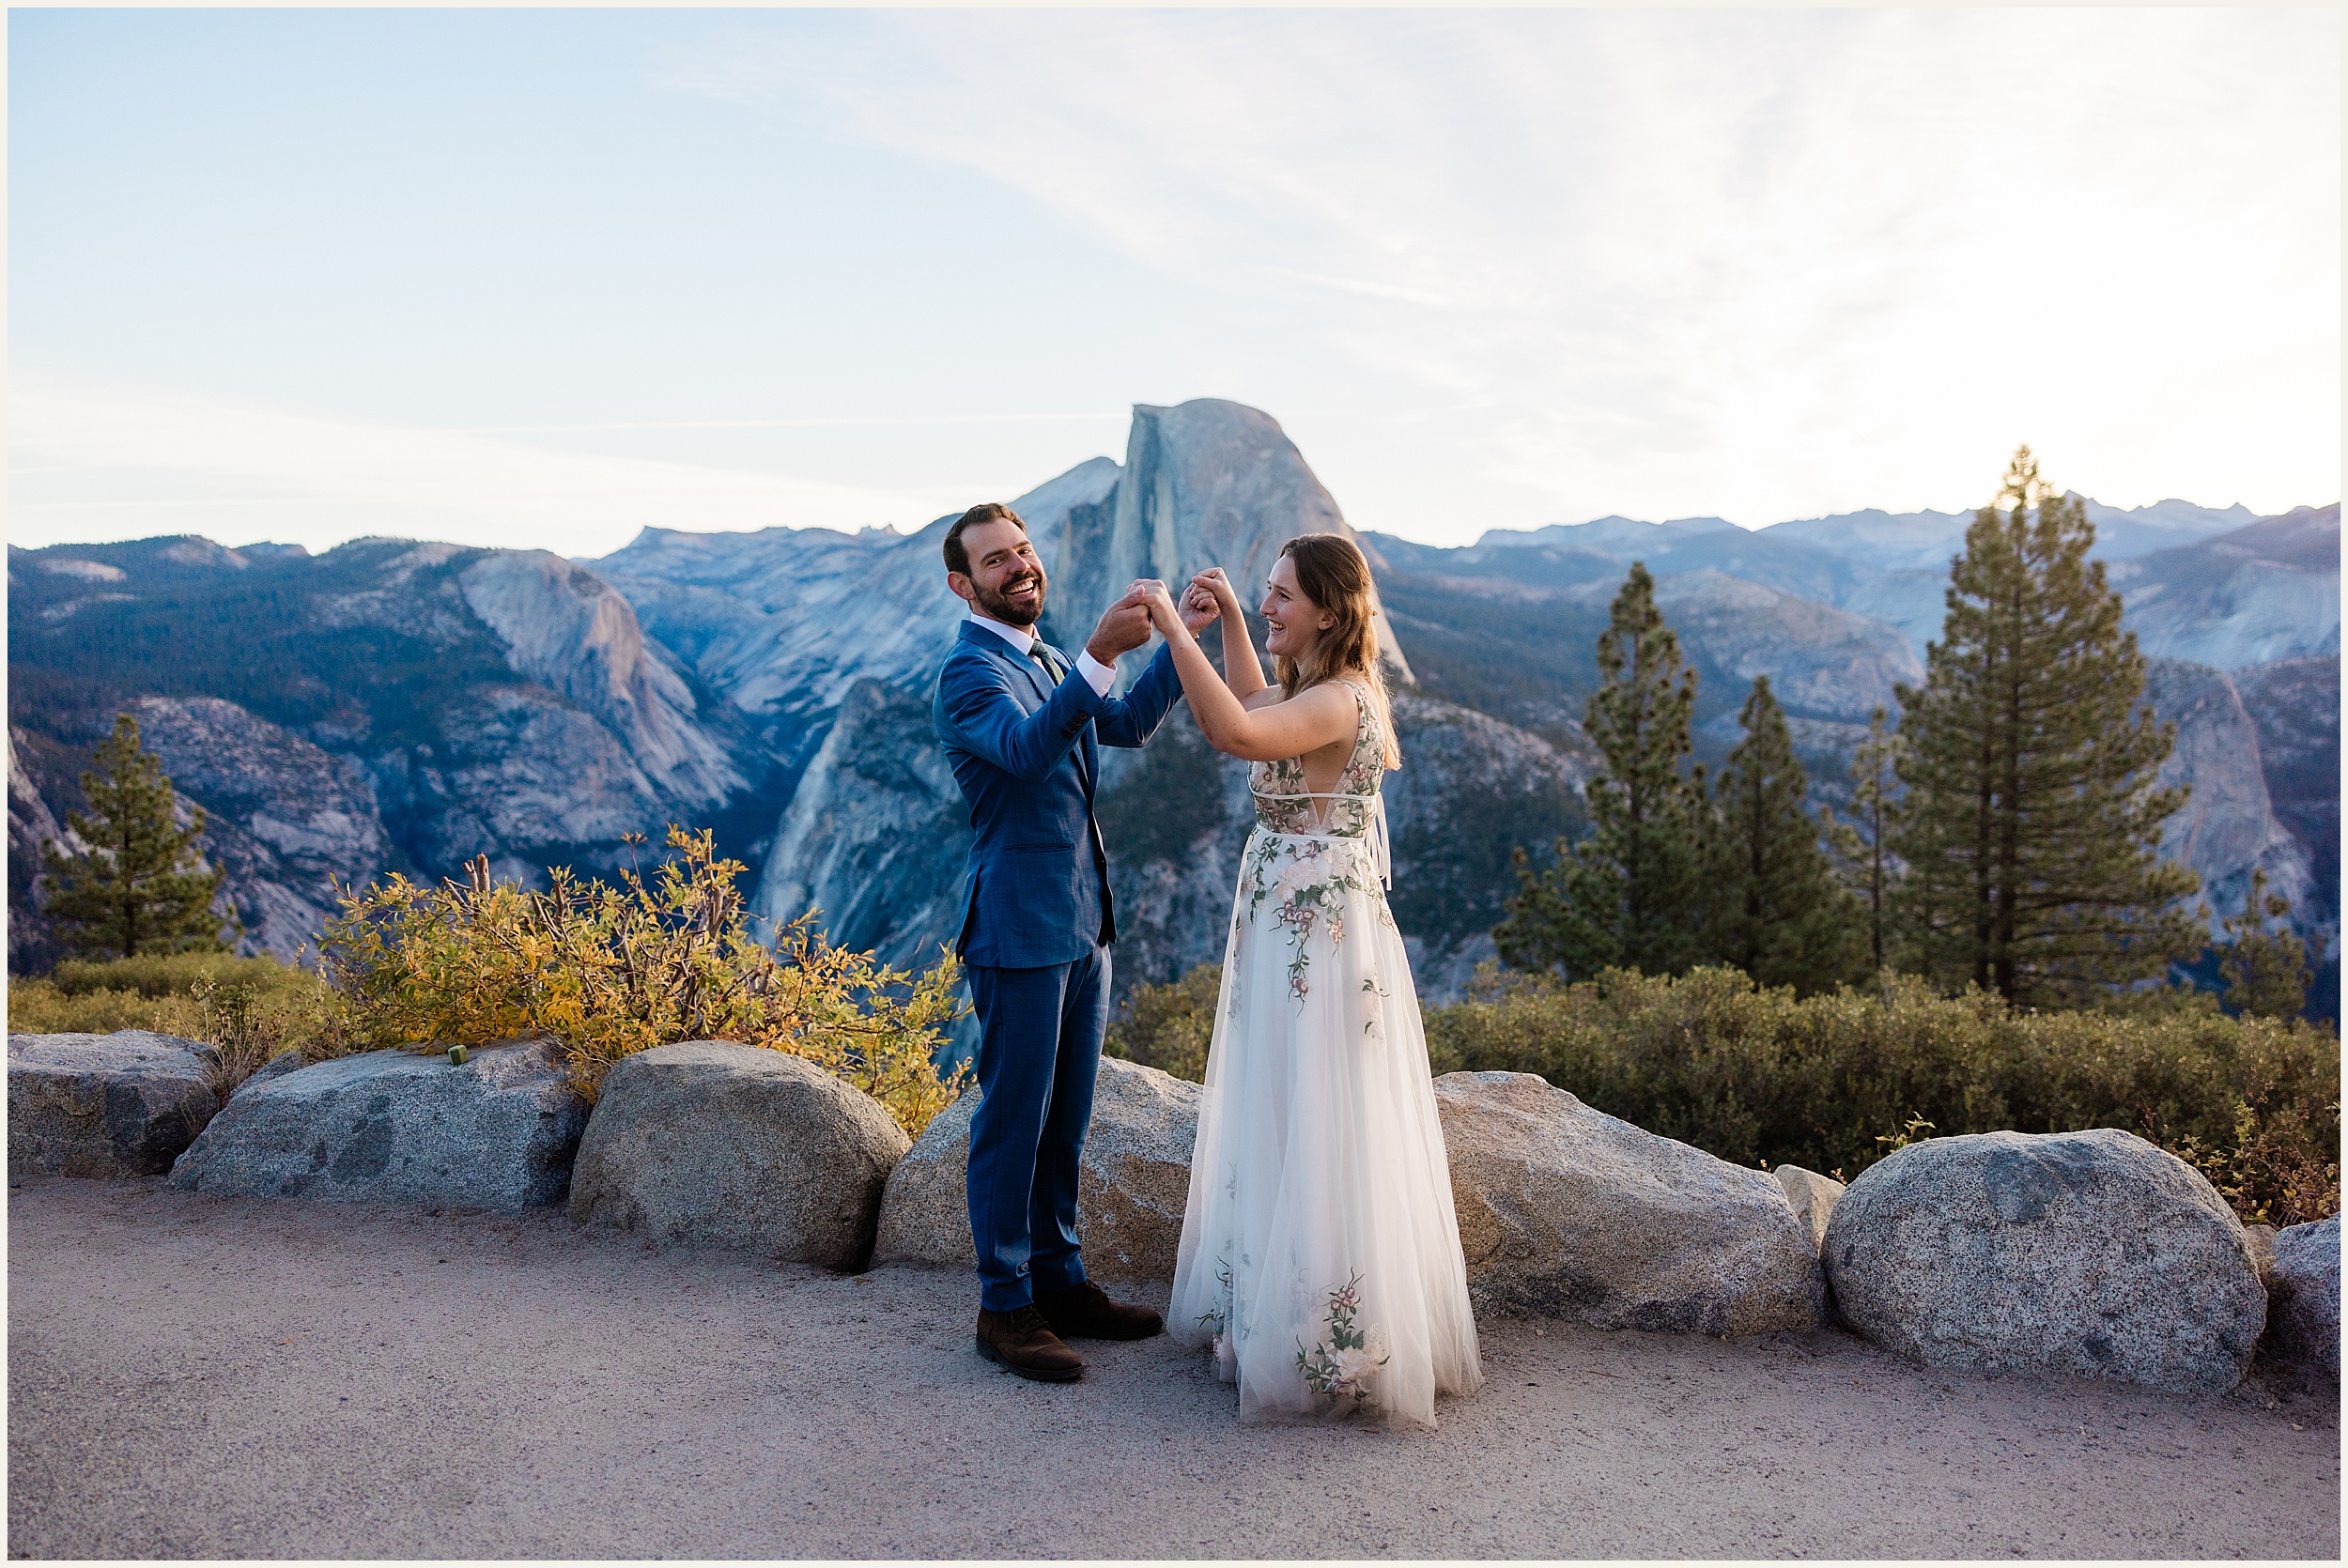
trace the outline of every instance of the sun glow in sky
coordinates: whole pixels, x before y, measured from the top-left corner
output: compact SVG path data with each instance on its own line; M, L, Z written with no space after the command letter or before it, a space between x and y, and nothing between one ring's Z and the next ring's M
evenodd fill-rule
M1605 515L1725 516L1749 526L1868 506L1955 509L1985 500L2012 447L2029 440L2057 482L2122 506L2174 497L2271 513L2340 494L2340 28L2329 8L1772 11L13 11L9 17L10 541L20 546L196 531L230 543L398 533L600 555L644 527L916 526L981 499L1007 498L1122 443L1130 405L1229 396L1278 417L1355 524L1433 543Z

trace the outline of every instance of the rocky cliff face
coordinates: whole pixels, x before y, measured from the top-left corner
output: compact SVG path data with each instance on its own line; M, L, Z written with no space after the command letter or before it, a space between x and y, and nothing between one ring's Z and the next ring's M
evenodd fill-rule
M933 732L927 699L867 678L856 683L790 801L751 904L767 931L811 910L821 911L820 926L836 945L876 951L890 964L918 967L935 961L938 945L955 938L970 831L963 797Z
M702 808L718 804L749 782L721 745L697 724L695 697L657 644L648 644L628 601L589 571L544 551L500 551L484 556L463 570L457 579L467 607L503 641L511 668L601 723L654 792Z
M55 749L54 744L10 725L8 735L8 802L7 953L9 973L43 972L61 956L43 914L38 885L43 870L42 847L55 843L67 853L78 853L87 846L61 822L45 799L23 754L37 749Z
M147 698L131 705L145 746L156 752L180 795L204 807L209 817L204 844L207 859L226 870L223 892L245 929L239 950L292 960L337 913L336 886L363 887L388 867L391 856L372 783L363 767L223 699Z
M1374 546L1392 571L1420 578L1551 589L1619 582L1631 561L1643 561L1659 579L1710 571L1899 628L1918 658L1941 629L1951 559L1962 551L1970 514L1867 511L1745 530L1717 518L1684 518L1658 524L1614 517L1522 532L1489 532L1472 547L1444 550L1375 535ZM2219 511L2173 500L2124 511L2085 500L2085 511L2098 531L2093 556L2110 563L2111 581L2128 593L2128 620L2151 653L2231 668L2308 653L2338 651L2339 508L2309 508L2263 521L2238 505Z
M2128 623L2147 653L2231 669L2312 654L2338 654L2340 648L2340 505L2303 509L2207 541L2114 564L2109 579L2125 596Z
M551 863L600 871L625 860L624 834L659 835L668 822L730 824L769 764L734 718L712 714L666 652L646 639L628 603L590 573L541 552L492 552L394 540L363 540L314 560L298 551L226 551L205 541L166 540L10 554L11 719L40 749L11 808L12 830L28 842L54 832L30 808L38 801L54 821L79 801L77 776L118 709L133 712L178 788L210 813L209 850L224 865L252 947L290 955L332 911L328 874L361 883L390 868L438 877L482 853L501 873L538 881ZM12 913L32 911L12 881Z
M2338 656L2293 659L2234 671L2229 676L2256 729L2261 765L2275 815L2307 851L2311 876L2310 903L2301 911L2302 918L2336 932L2340 915L2340 668Z
M2163 833L2162 853L2197 871L2215 922L2242 910L2253 869L2265 870L2272 889L2288 897L2301 912L2314 910L2314 888L2309 855L2275 814L2263 767L2258 730L2226 673L2204 667L2157 658L2148 663L2146 699L2161 718L2177 726L2175 747L2160 774L2162 784L2189 783L2191 797Z

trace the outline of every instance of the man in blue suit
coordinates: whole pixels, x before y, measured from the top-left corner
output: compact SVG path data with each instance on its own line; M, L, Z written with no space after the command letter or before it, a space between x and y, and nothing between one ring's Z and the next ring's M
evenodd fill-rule
M1145 1338L1164 1329L1158 1313L1114 1301L1085 1276L1076 1224L1079 1164L1108 1010L1115 930L1104 847L1093 813L1101 745L1140 747L1181 695L1169 651L1163 648L1123 699L1112 696L1116 657L1149 641L1145 584L1107 609L1074 664L1033 634L1043 607L1046 573L1019 516L991 502L969 510L950 528L943 548L949 586L972 610L940 672L934 712L936 730L970 809L974 834L957 951L965 961L981 1034L976 1067L982 1097L972 1119L966 1194L981 1292L975 1336L980 1353L1026 1377L1061 1382L1081 1376L1083 1363L1066 1338Z

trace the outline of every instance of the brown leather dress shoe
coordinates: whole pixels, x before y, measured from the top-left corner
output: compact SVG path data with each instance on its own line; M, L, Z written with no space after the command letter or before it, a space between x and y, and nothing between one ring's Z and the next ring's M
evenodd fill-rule
M1135 1340L1151 1337L1164 1331L1162 1315L1149 1308L1114 1301L1098 1285L1088 1280L1074 1286L1059 1291L1037 1291L1035 1304L1050 1326L1059 1336L1117 1340Z
M980 1309L976 1328L976 1346L981 1355L1025 1378L1045 1381L1072 1381L1082 1376L1082 1359L1063 1343L1036 1306L1027 1305L1005 1314Z

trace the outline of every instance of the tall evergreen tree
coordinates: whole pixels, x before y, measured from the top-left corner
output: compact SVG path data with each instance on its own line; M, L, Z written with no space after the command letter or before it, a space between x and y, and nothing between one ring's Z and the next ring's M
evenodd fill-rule
M2265 870L2254 868L2243 913L2223 921L2220 927L2229 940L2221 951L2220 974L2229 985L2222 998L2227 1006L2250 1016L2290 1018L2304 1012L2309 976L2308 946L2287 923L2271 931L2265 922L2287 917L2292 904L2285 896L2267 892Z
M2185 789L2157 787L2155 774L2172 747L2174 730L2140 706L2145 664L2101 564L2086 559L2095 536L2079 500L2054 494L2025 446L2007 470L1998 502L1978 512L1953 569L1942 638L1928 648L1926 684L1899 690L1904 746L1895 765L1905 792L1891 840L1907 871L1897 901L1906 939L1924 973L1942 985L1974 984L2031 1006L2077 1006L2107 988L2159 975L2170 961L2200 951L2199 931L2175 901L2198 888L2198 877L2156 855L2162 823L2185 803Z
M205 869L198 845L207 822L202 807L191 806L191 823L182 829L175 819L175 792L156 754L141 749L136 721L127 713L118 715L112 736L94 750L95 768L80 777L89 812L69 812L69 826L88 847L80 853L66 854L54 842L43 846L45 912L66 946L78 956L103 958L159 952L224 950L223 919L210 911L225 870Z
M1612 606L1610 628L1599 638L1597 659L1602 681L1585 709L1584 728L1604 761L1584 791L1592 831L1576 846L1558 839L1555 863L1536 874L1520 847L1515 858L1521 884L1494 935L1503 961L1526 969L1562 968L1568 976L1586 978L1612 965L1651 973L1681 973L1698 960L1699 827L1704 799L1700 769L1692 778L1680 770L1691 749L1690 722L1697 682L1654 601L1652 576L1636 561Z
M1762 986L1792 986L1803 996L1858 977L1865 962L1863 923L1857 900L1836 882L1832 866L1821 846L1821 824L1802 807L1809 781L1794 752L1788 727L1765 676L1758 676L1739 715L1746 736L1730 753L1715 782L1705 861L1704 945L1707 957L1738 966Z
M1846 881L1866 912L1872 974L1882 972L1889 961L1887 935L1889 899L1898 869L1891 855L1888 837L1895 809L1897 761L1902 743L1898 732L1889 727L1887 710L1879 705L1871 713L1868 738L1856 748L1849 768L1856 828L1843 827L1849 845L1844 855Z

